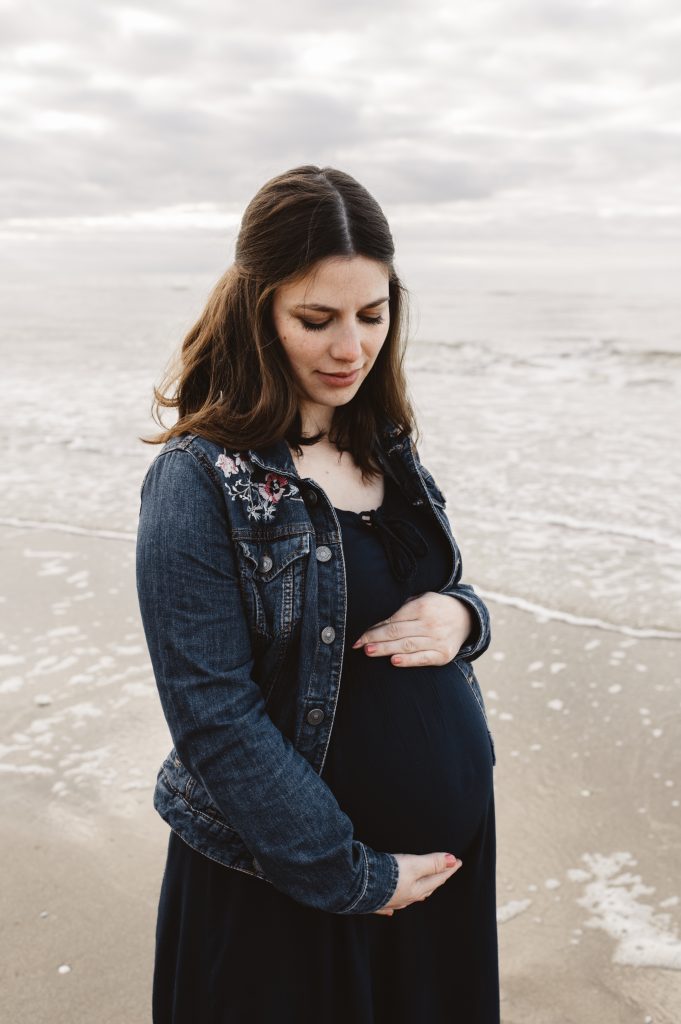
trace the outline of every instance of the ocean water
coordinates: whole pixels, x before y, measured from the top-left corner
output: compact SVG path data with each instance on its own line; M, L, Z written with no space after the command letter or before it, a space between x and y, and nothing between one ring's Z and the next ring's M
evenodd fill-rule
M554 271L498 259L429 259L407 253L398 268L411 291L412 332L407 359L408 377L421 428L420 453L448 496L448 514L463 553L464 577L498 600L636 635L681 635L681 537L678 530L681 495L681 305L673 280L617 268ZM106 532L128 542L135 536L142 476L157 449L137 439L157 432L150 414L153 387L231 256L228 244L220 238L104 239L77 237L14 240L6 253L0 290L3 416L1 421L0 516L3 523L51 523L64 531Z

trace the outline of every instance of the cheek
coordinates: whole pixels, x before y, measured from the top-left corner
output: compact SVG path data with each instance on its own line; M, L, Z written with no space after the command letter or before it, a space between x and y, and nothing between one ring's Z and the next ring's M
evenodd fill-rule
M312 368L316 365L316 354L314 341L298 335L295 331L287 330L283 334L279 334L280 340L292 367L300 371Z
M376 340L374 345L372 347L372 355L374 361L378 356L385 343L387 336L387 330L386 333L382 338Z

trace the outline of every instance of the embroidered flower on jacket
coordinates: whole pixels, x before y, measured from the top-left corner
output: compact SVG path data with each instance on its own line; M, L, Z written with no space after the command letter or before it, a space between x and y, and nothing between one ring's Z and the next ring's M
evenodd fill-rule
M263 471L238 451L231 454L221 453L215 463L226 478L225 487L232 500L239 498L246 502L246 511L249 519L258 520L271 520L282 498L287 497L302 501L297 487L286 477L270 471L266 472L264 481L253 479Z
M242 468L246 468L246 464L237 451L232 458L224 453L220 454L215 464L221 469L226 476L231 476L238 472Z
M265 483L258 485L258 489L261 496L266 500L274 502L278 502L284 494L286 486L288 483L288 478L268 471L266 478Z

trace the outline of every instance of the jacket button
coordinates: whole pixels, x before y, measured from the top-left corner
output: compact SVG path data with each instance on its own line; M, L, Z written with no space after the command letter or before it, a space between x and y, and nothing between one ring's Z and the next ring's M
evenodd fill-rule
M306 716L307 722L312 725L318 725L324 718L324 711L319 708L314 708L309 711Z
M331 549L327 546L321 545L316 548L316 557L318 561L323 562L327 562L332 556Z
M321 638L324 643L329 644L334 640L335 636L335 631L333 627L327 625L321 632Z
M259 562L259 569L263 572L268 572L272 568L273 562L271 557L267 555L263 555Z
M318 496L315 490L309 489L305 491L303 496L306 503L310 505L316 505L318 501Z

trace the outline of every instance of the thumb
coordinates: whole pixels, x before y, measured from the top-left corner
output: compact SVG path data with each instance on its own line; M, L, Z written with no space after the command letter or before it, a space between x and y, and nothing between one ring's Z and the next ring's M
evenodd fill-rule
M439 852L431 855L432 868L431 869L432 873L439 873L450 869L460 863L459 859L453 854L449 852Z

